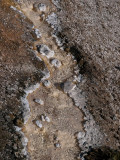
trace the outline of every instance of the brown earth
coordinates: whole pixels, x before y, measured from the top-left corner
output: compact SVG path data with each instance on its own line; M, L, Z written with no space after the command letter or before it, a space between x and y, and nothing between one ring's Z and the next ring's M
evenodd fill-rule
M9 7L16 5L10 1L3 2L0 4L1 14L0 16L1 20L0 28L1 32L1 41L0 45L1 53L1 79L0 77L1 85L1 129L1 149L0 147L1 158L6 160L11 159L26 159L27 157L22 154L21 151L23 147L22 145L20 133L15 131L14 126L23 127L23 131L28 139L28 149L31 159L52 159L59 160L64 159L75 160L79 153L79 149L78 145L76 141L76 133L82 130L82 114L80 110L74 105L71 99L65 94L61 91L56 88L55 83L58 83L70 78L73 74L73 69L76 64L73 60L71 56L67 56L66 52L59 49L56 44L54 39L50 36L51 32L50 26L45 22L40 20L39 14L33 10L33 1L26 1L21 3L17 8L19 10L15 10ZM23 124L23 107L21 104L20 98L25 94L24 89L30 87L28 86L33 85L40 81L43 75L41 72L45 67L44 61L50 72L51 76L49 80L51 81L51 87L48 89L41 85L34 93L28 96L31 112L31 116L29 120L25 126ZM33 46L35 50L38 43L42 43L48 46L56 52L54 57L61 61L62 65L60 69L55 68L51 66L49 60L39 54L38 55L44 62L38 60L31 48ZM41 131L35 124L35 120L40 119L40 114L46 114L50 117L51 123L43 123L45 128ZM32 28L33 24L41 31L42 35L41 41L36 39ZM44 106L37 105L33 100L35 97L40 98L45 102ZM47 14L55 10L51 2L46 1L46 5L49 5L50 10ZM60 148L55 147L56 143L58 143L58 139L60 143ZM18 11L21 9L26 17ZM58 137L56 141L54 137Z
M21 15L10 8L11 3L8 1L1 1L0 4L0 88L0 116L0 134L0 159L5 160L11 159L15 159L14 151L13 147L16 142L18 145L17 151L21 149L21 142L19 141L20 135L17 135L17 134L13 128L13 125L19 125L17 120L21 121L20 125L22 122L22 107L21 103L20 98L24 93L23 89L31 84L36 84L36 82L39 82L42 76L41 72L45 67L44 63L43 62L39 62L30 48L30 46L34 40L33 36L32 35L33 32L31 28L32 28L32 23L26 18L24 19ZM19 154L19 159L21 159L21 156ZM22 157L23 160L25 158L23 157Z

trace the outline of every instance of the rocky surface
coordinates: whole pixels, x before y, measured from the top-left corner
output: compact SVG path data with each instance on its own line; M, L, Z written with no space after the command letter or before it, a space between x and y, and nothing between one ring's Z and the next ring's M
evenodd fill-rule
M13 0L1 0L0 7L0 81L1 88L0 95L0 129L1 133L0 138L0 159L11 160L18 159L45 160L72 160L76 159L87 160L119 160L120 156L120 141L119 137L120 131L119 124L120 108L119 85L120 73L119 32L119 16L120 2L116 0L107 1L83 0L66 1L62 0L54 0L50 1L46 0Z

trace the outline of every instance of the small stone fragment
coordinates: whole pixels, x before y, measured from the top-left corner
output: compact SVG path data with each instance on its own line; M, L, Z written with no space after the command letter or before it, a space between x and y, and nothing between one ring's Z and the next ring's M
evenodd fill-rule
M52 0L52 3L58 8L60 8L60 1L62 0Z
M42 71L43 75L44 75L42 79L40 80L43 81L47 79L50 78L50 73L48 69L44 69L46 70Z
M50 87L51 86L51 82L48 80L44 80L46 81L43 81L44 86L46 87Z
M52 59L50 62L52 65L58 68L61 66L61 62L60 61L56 59Z
M36 124L39 128L42 128L43 127L40 121L38 120L37 119Z
M41 105L44 105L44 101L40 99L34 99L34 103L35 102Z
M50 118L46 116L45 117L45 121L50 122Z
M40 16L40 20L44 21L46 18L46 16L43 12Z
M59 142L57 143L55 143L55 147L58 148L62 147L61 146Z
M54 135L54 141L57 141L58 139L57 135Z
M75 74L74 79L74 81L81 82L82 80L82 75L80 73L77 77Z
M17 126L14 126L16 131L17 132L21 131L21 128Z
M40 45L35 46L37 47L37 51L42 54L42 55L48 57L46 58L50 58L53 57L55 53L53 52L55 51L50 50L48 46L42 44Z
M41 3L34 3L33 8L34 11L39 12L45 12L47 8L45 4Z
M41 12L45 12L46 10L47 9L45 4L41 3L38 4L38 8Z
M45 121L45 119L44 115L41 115L41 121Z
M57 35L57 32L55 30L52 35L52 37L54 37L58 46L61 47L63 46L63 39L59 37L61 36Z
M68 93L73 90L76 86L73 82L67 81L65 82L60 84L61 89L66 93Z
M39 30L40 29L35 29L35 33L38 39L41 38L41 34Z

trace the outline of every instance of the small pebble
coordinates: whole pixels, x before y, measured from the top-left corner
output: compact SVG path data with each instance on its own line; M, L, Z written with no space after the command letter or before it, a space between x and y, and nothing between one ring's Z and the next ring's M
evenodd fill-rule
M56 59L52 59L50 62L52 65L58 68L61 66L61 62L60 61Z
M38 120L37 119L36 124L39 128L42 128L43 127L40 121Z
M37 3L37 2L33 4L33 10L37 12L45 12L47 8L45 4L41 3Z
M45 121L45 119L44 115L41 115L41 121Z
M53 52L55 51L49 50L51 49L47 46L42 44L40 45L35 46L37 47L37 51L42 54L42 55L47 57L48 59L53 57L55 53Z
M51 82L48 80L44 80L46 81L43 81L44 86L46 87L50 87L51 86Z
M35 102L41 105L44 105L44 101L40 99L34 99L34 103Z
M74 79L74 81L81 82L82 80L82 75L80 73L77 77L75 74Z
M27 155L27 151L26 148L23 148L21 151L22 154L26 156Z
M46 116L45 117L45 121L50 122L50 118Z
M42 70L43 75L44 75L42 79L40 80L43 81L47 79L50 78L50 73L46 68L43 72Z
M41 3L38 4L38 8L41 12L45 12L47 8L45 4Z
M35 33L38 39L41 38L41 34L39 30L40 29L35 29Z
M60 143L56 143L55 146L56 148L60 148L61 147Z
M21 128L17 126L14 126L16 131L18 132L21 131Z
M73 82L69 81L67 81L65 82L60 84L61 89L66 93L68 93L72 91L76 86Z
M40 20L44 21L46 18L45 14L43 12L40 16Z
M58 138L55 134L54 136L54 140L57 141L58 139Z

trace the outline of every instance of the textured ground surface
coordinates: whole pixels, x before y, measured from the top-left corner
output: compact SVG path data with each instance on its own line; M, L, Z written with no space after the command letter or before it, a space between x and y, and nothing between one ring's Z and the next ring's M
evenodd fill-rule
M89 0L85 1L81 0L67 1L59 0L15 0L13 4L13 0L0 0L0 87L1 85L0 95L0 159L7 160L12 160L16 159L21 160L27 159L36 160L71 160L80 159L79 155L80 151L91 151L86 159L91 160L101 160L107 156L113 152L112 159L119 160L120 155L113 151L105 148L99 149L95 147L103 146L107 146L113 149L120 149L120 130L119 126L120 112L120 64L119 41L119 15L120 3L118 0L104 1ZM55 53L51 58L46 58L50 56L44 56L47 52L45 49L42 54L39 48L41 44L46 46ZM53 59L59 60L61 67L55 67L53 63ZM37 83L41 85L35 91L34 87L29 88ZM38 9L38 3L43 3L42 8ZM26 117L30 117L26 124L24 124ZM65 45L61 48L61 43L61 38ZM44 85L51 83L48 87ZM54 29L54 39L52 35ZM45 78L50 83L46 83ZM84 156L80 155L82 160ZM57 17L55 13L57 13L59 20ZM35 122L40 122L39 125ZM57 8L53 5L56 4ZM73 54L74 58L70 55ZM60 37L58 39L56 35ZM47 117L47 120L43 119ZM16 128L15 126L21 127ZM96 149L91 149L91 147Z
M38 28L42 36L39 40L34 43L34 47L37 44L42 44L46 45L52 49L55 53L54 58L58 59L63 65L59 68L55 68L50 64L50 60L39 54L40 58L44 60L50 72L50 76L49 81L50 79L51 84L50 88L46 88L45 86L41 85L39 89L28 97L32 113L32 115L29 121L25 127L25 133L28 138L29 142L28 148L30 152L31 159L37 159L41 160L45 159L60 160L62 159L75 160L79 153L79 148L77 144L76 138L76 134L80 131L82 131L82 114L80 110L74 105L71 99L65 94L61 91L56 88L55 84L62 82L70 78L73 74L73 70L75 63L71 57L72 56L68 56L65 52L59 49L51 35L51 28L46 21L40 21L40 13L33 11L33 0L27 4L25 0L21 5L22 10L28 18L32 21L36 28ZM33 123L37 120L40 120L40 116L45 113L50 119L51 122L47 123L48 122L41 122L43 126L42 131ZM45 13L46 18L50 14L56 10L54 6L51 2L47 1L38 1L43 3L49 8ZM45 103L42 105L36 104L32 99L39 98ZM56 146L59 142L60 146L58 149Z
M1 59L2 73L4 81L1 80L2 87L5 87L5 92L11 92L9 93L3 94L3 89L1 92L1 102L6 102L1 109L3 117L3 121L5 121L6 125L0 124L4 126L1 137L2 141L1 151L3 159L22 159L26 158L22 154L20 155L21 148L20 147L21 139L19 133L15 133L15 130L12 130L14 125L21 127L23 127L22 131L28 139L28 146L29 156L33 159L37 159L41 160L46 159L58 160L65 159L74 160L78 155L80 150L77 143L76 134L80 131L82 131L82 114L80 110L73 104L72 99L67 96L63 91L56 88L55 84L62 82L70 78L73 74L73 69L76 64L70 55L67 57L67 53L59 49L52 37L51 34L52 29L51 28L46 21L39 19L41 18L40 13L33 11L33 1L25 1L20 3L17 11L14 7L10 8L10 7L15 5L8 1L8 4L4 3L5 13L3 9L1 16L1 19L4 20L4 16L6 21L7 27L5 28L3 21L3 29L1 26L2 37L7 39L5 40L2 39L1 48L2 52ZM24 94L24 89L30 86L39 82L42 76L41 72L45 67L43 60L47 67L50 72L50 78L51 86L48 88L41 84L39 89L38 89L32 94L28 96L28 99L31 111L31 115L29 120L25 126L23 124L22 113L24 111L21 105L20 99ZM54 58L58 59L62 65L59 69L55 67L50 64L50 60L44 56L37 54L43 61L39 61L35 56L34 52L29 48L33 47L36 52L36 44L42 44L47 45L50 49L54 50L55 54ZM46 114L50 118L50 122L42 122L43 128L41 129L36 126L35 121L40 119L41 114ZM51 12L56 10L51 2L47 1L43 2L49 7L45 16L49 15ZM38 29L43 36L39 39L35 39L34 31L32 28L33 26ZM40 98L44 102L43 106L34 102L35 98ZM7 118L11 124L11 130L9 130L8 126ZM18 11L19 9L23 12L22 14ZM6 107L5 114L3 111ZM14 87L12 91L11 85ZM57 144L61 146L57 148ZM24 19L24 14L27 18ZM3 6L1 4L1 11ZM7 133L11 135L8 137ZM12 144L7 145L8 142ZM8 114L8 117L5 117ZM8 13L10 14L8 17ZM5 136L3 139L3 135ZM31 21L32 23L28 22Z
M20 134L16 133L13 127L15 125L21 126L23 122L22 121L22 117L23 109L21 103L20 98L24 93L24 88L25 88L31 84L36 84L36 82L39 82L41 77L42 77L41 71L45 66L43 62L39 62L36 58L33 53L30 49L30 45L34 40L33 36L32 35L32 23L27 20L29 19L24 19L20 14L11 9L10 10L10 5L13 5L8 1L1 1L0 4L0 88L1 86L0 93L0 142L0 159L14 159L15 157L14 153L12 152L17 152L17 151L22 149L22 145L20 141ZM15 146L17 142L17 146L18 145L16 149L14 149L14 144ZM19 154L19 157L21 160L20 156ZM22 159L24 159L23 156Z
M58 14L62 16L61 17L62 25L64 33L68 38L73 52L78 50L78 54L76 51L76 57L78 58L78 62L80 67L80 71L87 79L84 90L87 94L87 105L90 111L94 117L96 122L100 125L101 129L107 136L105 143L109 146L120 149L120 130L119 126L120 122L120 58L119 45L120 29L119 18L120 4L119 0L102 0L104 1L88 0L87 1L81 0L67 1L61 0L62 11Z

